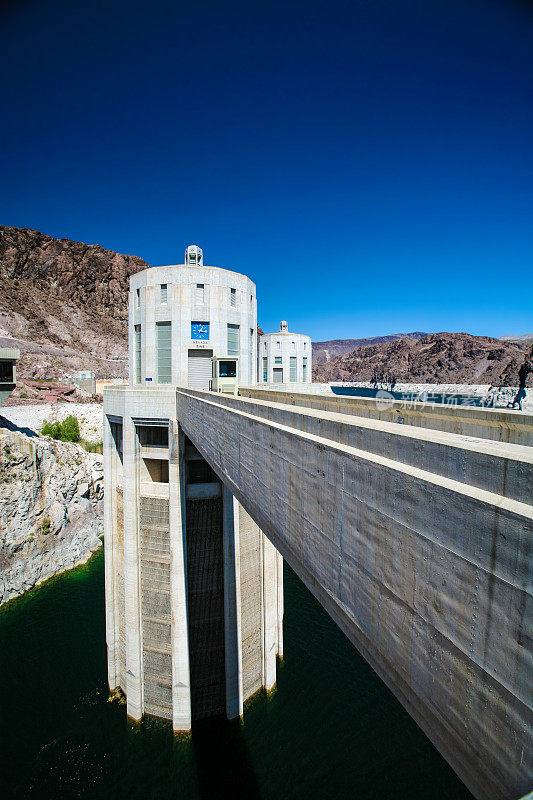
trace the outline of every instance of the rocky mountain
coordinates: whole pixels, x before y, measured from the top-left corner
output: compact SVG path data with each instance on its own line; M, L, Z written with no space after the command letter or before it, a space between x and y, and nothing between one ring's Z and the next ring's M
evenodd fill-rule
M518 370L531 346L526 342L516 341L505 341L488 337L474 336L464 333L443 333L428 334L420 338L403 338L360 347L353 351L336 357L326 363L319 363L313 367L313 379L318 382L341 381L376 381L394 379L398 382L433 383L478 383L499 386L516 386Z
M0 337L16 342L22 352L18 370L21 377L49 378L66 378L81 369L93 369L99 377L125 377L127 370L127 301L130 275L148 266L141 258L106 250L98 245L89 245L67 239L56 239L33 230L0 226Z
M341 339L319 342L313 342L312 346L313 354L313 363L318 364L325 363L338 356L352 351L362 347L391 341L402 338L418 339L428 335L420 331L411 333L401 333L382 336L354 339Z
M28 437L20 433L3 429L0 434L0 604L24 592L46 579L87 560L91 553L100 547L103 533L103 460L101 455L89 453L78 445L39 437Z

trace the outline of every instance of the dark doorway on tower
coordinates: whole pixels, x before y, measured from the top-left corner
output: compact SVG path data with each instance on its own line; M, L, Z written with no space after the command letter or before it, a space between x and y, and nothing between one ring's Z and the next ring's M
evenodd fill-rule
M193 721L225 713L226 707L224 600L223 531L223 504L221 483L209 465L187 438L185 444L185 499L187 567L188 623L192 716Z

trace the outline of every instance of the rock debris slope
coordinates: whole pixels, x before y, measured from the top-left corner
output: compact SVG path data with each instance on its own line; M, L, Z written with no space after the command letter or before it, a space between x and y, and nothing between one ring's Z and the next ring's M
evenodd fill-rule
M429 334L419 339L406 338L370 345L339 356L327 362L313 366L313 380L320 382L339 381L359 381L386 380L390 377L401 383L486 384L497 386L516 386L518 381L518 370L531 346L527 342L503 341L489 337L475 336L464 333L444 333Z
M149 266L141 258L109 251L98 245L89 245L67 239L57 239L33 230L0 226L0 279L2 287L0 298L0 337L15 339L21 350L20 377L51 378L63 379L81 369L92 369L101 377L125 377L127 366L127 323L129 276Z

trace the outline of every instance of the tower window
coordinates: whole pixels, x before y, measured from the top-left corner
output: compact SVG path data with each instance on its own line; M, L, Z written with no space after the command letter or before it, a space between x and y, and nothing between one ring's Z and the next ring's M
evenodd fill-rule
M141 381L141 325L135 325L134 332L135 360L135 382L140 385Z
M230 303L231 307L235 307L236 305L236 289L231 287L230 292Z
M250 384L254 383L253 382L253 368L254 360L253 355L254 333L254 329L250 327L250 353L249 372L249 376Z
M0 361L0 383L14 383L14 373L15 361Z
M239 355L239 325L228 324L227 329L227 355Z
M294 383L297 379L297 361L296 357L290 357L290 381Z
M136 293L136 304L137 308L140 308L141 303L140 296L140 288L137 288Z
M141 446L155 447L168 448L169 437L168 434L168 427L161 425L140 425L136 427L139 437L139 442Z
M166 304L167 302L167 284L161 284L160 286L161 296L160 300L162 304Z
M171 322L161 322L156 324L157 334L157 382L160 384L171 384Z
M205 301L205 288L204 284L196 284L196 304L199 305L203 305Z

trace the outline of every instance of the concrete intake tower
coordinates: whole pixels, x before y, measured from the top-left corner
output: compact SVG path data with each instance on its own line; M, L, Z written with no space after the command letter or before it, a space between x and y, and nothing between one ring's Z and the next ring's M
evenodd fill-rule
M172 720L175 731L189 731L192 721L218 714L233 718L243 715L243 703L260 689L270 690L276 682L276 658L283 655L283 559L245 510L218 477L180 427L176 411L176 386L209 390L214 374L235 376L221 386L254 385L257 379L257 313L255 285L243 274L204 265L202 249L192 245L186 249L185 264L147 269L130 278L129 325L129 386L106 388L104 403L106 610L109 686L126 694L128 715L137 721L146 713Z

